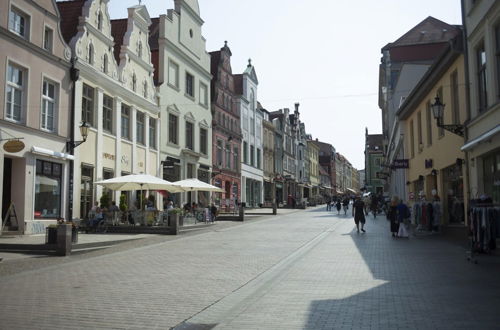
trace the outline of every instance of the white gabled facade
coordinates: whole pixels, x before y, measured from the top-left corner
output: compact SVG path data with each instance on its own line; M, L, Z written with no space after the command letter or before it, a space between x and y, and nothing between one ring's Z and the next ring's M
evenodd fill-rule
M263 160L262 127L263 115L261 110L257 106L257 93L258 81L254 67L249 59L249 63L241 78L242 87L241 89L242 93L236 101L240 110L241 128L243 136L242 147L242 163L241 165L242 179L241 201L245 203L247 207L256 207L263 202Z
M144 173L159 176L159 137L160 136L158 98L153 80L153 68L148 43L148 28L151 23L146 7L141 5L128 8L128 19L110 21L107 7L110 0L86 0L82 7L81 14L78 18L63 17L63 19L74 19L77 25L77 33L69 41L73 54L76 59L75 66L79 71L79 78L75 84L75 116L74 127L76 140L80 140L79 125L84 121L91 125L87 141L75 149L73 217L85 218L94 201L99 200L103 192L103 187L93 185L94 181L130 174ZM119 192L113 192L111 198L119 203ZM129 195L128 205L132 206L135 196ZM59 10L63 10L65 2L61 2Z
M157 43L158 69L158 79L160 99L162 133L161 138L161 159L168 165L163 168L163 178L170 181L175 181L193 177L210 184L210 174L212 162L212 115L210 109L210 84L211 80L210 65L210 56L206 50L206 41L202 35L202 29L203 21L200 16L198 1L175 0L175 9L168 10L167 15L161 15L156 22L157 26L152 29L158 32L156 39L151 43ZM207 193L184 193L174 197L174 203L179 206L185 203L197 202L204 205L210 203Z

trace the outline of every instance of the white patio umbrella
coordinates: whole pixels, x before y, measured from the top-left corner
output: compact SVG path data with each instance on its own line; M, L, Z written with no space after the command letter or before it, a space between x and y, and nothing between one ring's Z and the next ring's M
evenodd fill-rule
M218 187L209 184L199 180L195 178L189 178L191 179L186 179L174 182L174 184L178 185L179 186L186 191L203 191L220 192L224 192L224 190Z
M127 175L105 180L95 182L94 184L100 185L112 190L126 191L135 190L166 190L173 193L186 191L179 185L148 174L130 174L132 175ZM142 208L142 199L141 201L141 210Z

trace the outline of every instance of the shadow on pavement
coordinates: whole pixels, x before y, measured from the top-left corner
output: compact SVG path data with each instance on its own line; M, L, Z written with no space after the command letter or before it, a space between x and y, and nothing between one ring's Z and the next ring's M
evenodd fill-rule
M359 280L359 288L349 292L350 282L346 290L335 294L346 298L317 300L311 301L307 322L303 329L344 328L356 329L365 328L390 329L408 328L428 329L498 329L500 318L498 311L500 304L500 282L497 277L500 272L500 265L494 262L475 265L466 261L465 250L438 238L434 240L423 240L413 237L407 239L390 237L389 223L382 217L375 220L369 216L366 227L367 234L359 234L354 230L341 236L350 236L355 247L367 268L357 267L350 280ZM341 258L340 267L347 267L341 262L348 262ZM341 289L341 284L336 283Z

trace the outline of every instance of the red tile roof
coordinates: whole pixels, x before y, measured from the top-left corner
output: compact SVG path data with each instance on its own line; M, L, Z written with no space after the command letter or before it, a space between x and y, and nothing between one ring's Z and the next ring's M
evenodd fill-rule
M65 41L69 44L70 40L76 35L77 31L77 27L79 22L79 18L82 14L82 9L84 4L86 0L75 0L72 1L57 2L61 20L60 26L63 37Z
M120 53L121 47L123 43L123 38L125 34L127 31L127 27L128 19L124 18L125 19L121 19L111 20L111 34L114 40L114 56L118 64L119 64L120 60L119 55L120 57Z

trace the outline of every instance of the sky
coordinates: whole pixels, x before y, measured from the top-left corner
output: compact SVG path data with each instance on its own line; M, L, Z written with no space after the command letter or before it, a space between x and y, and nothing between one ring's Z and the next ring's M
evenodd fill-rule
M382 134L381 111L378 106L378 71L381 55L381 48L397 39L428 16L432 16L449 24L461 24L460 0L250 0L199 0L201 18L205 21L201 31L206 40L206 48L208 52L221 49L226 39L232 53L231 65L234 74L242 73L251 58L259 80L257 98L266 110L274 111L285 108L294 109L294 103L300 103L300 117L305 124L307 133L320 140L331 144L358 169L364 169L364 152L365 128L372 134ZM174 0L142 0L151 17L158 17L174 7ZM128 17L126 8L138 4L139 0L110 0L109 13L112 19Z

